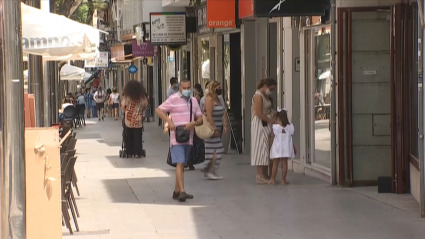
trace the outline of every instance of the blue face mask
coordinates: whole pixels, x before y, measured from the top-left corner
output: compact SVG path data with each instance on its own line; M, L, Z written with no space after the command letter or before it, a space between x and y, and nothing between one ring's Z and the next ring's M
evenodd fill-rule
M190 97L192 92L190 91L192 90L182 90L182 95L187 98L189 98Z

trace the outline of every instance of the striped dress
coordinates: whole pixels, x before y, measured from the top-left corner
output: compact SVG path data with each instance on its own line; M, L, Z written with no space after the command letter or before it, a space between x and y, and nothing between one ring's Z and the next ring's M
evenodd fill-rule
M222 141L221 136L212 138L205 140L205 163L207 167L213 158L214 152L216 153L216 168L218 168L224 152L224 149ZM213 110L213 119L217 128L218 132L222 132L223 126L223 116L225 111L225 107L223 105L215 103Z
M265 166L269 164L269 137L271 133L271 124L268 123L266 127L263 126L260 118L255 115L254 104L254 96L252 99L251 116L252 114L251 123L251 166ZM260 91L256 91L255 95L261 95L262 99L262 113L269 117L272 117L272 104L269 99L264 96Z

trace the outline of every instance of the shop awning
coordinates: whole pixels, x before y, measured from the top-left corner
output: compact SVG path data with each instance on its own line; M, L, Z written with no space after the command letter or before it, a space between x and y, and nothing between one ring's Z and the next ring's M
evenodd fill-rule
M55 57L61 57L66 59L58 59L61 60L70 60L72 56L86 59L83 54L94 53L99 44L99 30L87 25L79 23L70 19L35 8L26 5L22 3L22 33L23 49L24 53L39 55L51 58L46 60L56 60Z
M61 68L60 73L60 80L70 80L81 81L85 79L85 77L89 78L90 76L91 78L92 74L85 72L85 70L81 68L69 65L70 64L66 64ZM28 77L28 70L24 71L24 80L27 81Z

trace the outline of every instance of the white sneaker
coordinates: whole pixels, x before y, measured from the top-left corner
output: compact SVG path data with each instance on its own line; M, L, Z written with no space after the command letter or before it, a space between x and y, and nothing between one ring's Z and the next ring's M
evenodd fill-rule
M219 180L221 179L212 173L208 173L205 175L209 178L207 179L214 180Z

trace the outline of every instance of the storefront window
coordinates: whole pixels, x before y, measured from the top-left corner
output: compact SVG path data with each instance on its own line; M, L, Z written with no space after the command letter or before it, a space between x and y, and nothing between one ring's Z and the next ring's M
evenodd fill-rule
M223 64L224 76L224 80L222 88L224 89L226 104L227 102L227 106L230 110L231 105L230 98L230 50L230 36L231 35L227 34L223 36Z
M204 38L200 38L198 43L199 51L199 63L200 69L199 67L200 73L199 71L200 76L199 79L201 85L204 86L206 81L210 80L210 56L209 43L209 39L210 38L206 37Z

